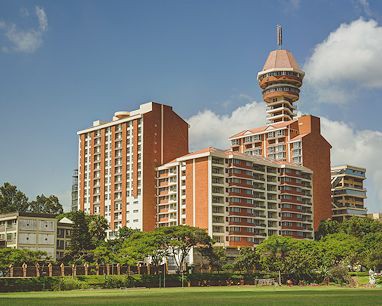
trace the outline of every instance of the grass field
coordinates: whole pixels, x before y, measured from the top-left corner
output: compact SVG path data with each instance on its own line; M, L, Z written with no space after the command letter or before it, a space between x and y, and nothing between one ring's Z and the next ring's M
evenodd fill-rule
M69 305L194 305L308 305L382 305L382 289L357 289L328 287L308 288L259 288L248 286L240 287L219 287L185 288L147 289L78 290L74 291L48 292L25 292L0 294L0 305Z

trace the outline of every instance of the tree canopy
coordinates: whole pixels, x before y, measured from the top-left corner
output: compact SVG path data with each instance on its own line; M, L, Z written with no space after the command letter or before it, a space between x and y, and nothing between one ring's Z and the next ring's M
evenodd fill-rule
M59 214L63 213L63 208L59 201L58 197L54 195L46 196L43 194L37 196L35 200L29 202L27 196L15 186L7 182L2 186L0 186L0 213L25 212L41 213L54 214Z
M17 187L8 183L4 183L4 185L0 187L0 213L23 212L27 211L29 206L28 199L24 193L17 189Z
M43 194L42 195L38 195L35 200L30 202L28 207L28 211L36 213L58 214L64 213L63 212L63 208L59 201L58 197L51 195L47 197Z

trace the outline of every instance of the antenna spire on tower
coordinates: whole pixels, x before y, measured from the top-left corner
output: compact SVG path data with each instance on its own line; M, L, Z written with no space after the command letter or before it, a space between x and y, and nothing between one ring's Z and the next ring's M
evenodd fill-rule
M279 47L280 50L282 47L282 26L280 25L276 25L277 37L277 44Z

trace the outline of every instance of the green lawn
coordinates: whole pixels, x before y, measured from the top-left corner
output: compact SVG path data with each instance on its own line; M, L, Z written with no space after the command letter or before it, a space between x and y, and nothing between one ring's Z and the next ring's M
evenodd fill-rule
M145 289L123 289L101 290L84 290L53 292L25 292L0 294L0 305L37 305L41 306L46 305L127 305L240 305L382 305L382 289L357 289L328 287L308 288L272 288L268 287L260 288L249 286L240 287L213 287L191 288Z

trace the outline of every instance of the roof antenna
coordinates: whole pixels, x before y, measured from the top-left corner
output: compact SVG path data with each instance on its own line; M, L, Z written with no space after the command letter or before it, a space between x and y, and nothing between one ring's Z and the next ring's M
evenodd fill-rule
M276 25L277 37L277 44L280 50L281 48L282 50L282 26L280 25Z

